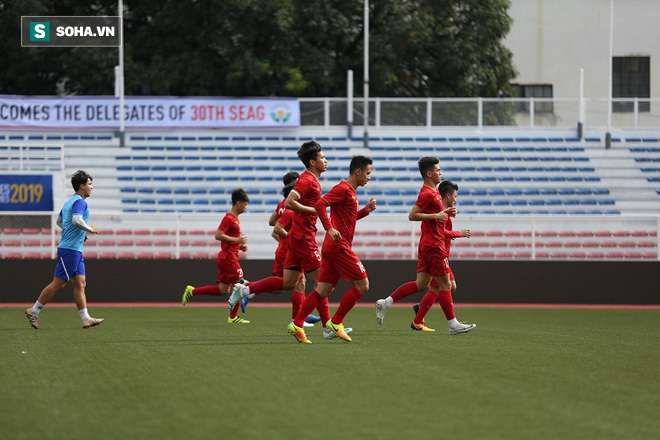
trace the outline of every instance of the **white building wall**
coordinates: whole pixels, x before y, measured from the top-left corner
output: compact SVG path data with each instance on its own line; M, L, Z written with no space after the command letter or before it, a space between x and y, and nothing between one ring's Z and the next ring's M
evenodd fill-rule
M603 98L608 96L608 72L610 0L511 0L510 14L514 21L512 28L504 43L513 53L513 62L520 74L512 82L523 84L552 84L554 97L560 98L575 97L578 93L578 69L584 67L585 87L585 98ZM660 98L660 0L614 0L614 33L613 56L650 56L650 84L651 98Z

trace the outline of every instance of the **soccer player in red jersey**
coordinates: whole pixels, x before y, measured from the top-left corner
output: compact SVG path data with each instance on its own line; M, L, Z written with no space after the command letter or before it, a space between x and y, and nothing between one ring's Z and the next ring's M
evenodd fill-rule
M289 326L288 330L299 342L310 343L302 327L307 314L317 306L319 299L326 299L334 289L340 277L354 285L345 293L338 309L334 316L326 322L326 329L349 343L351 339L343 324L344 317L350 311L369 288L369 282L363 265L352 250L352 243L357 219L363 218L376 208L376 203L373 198L358 212L357 188L365 185L370 180L372 159L362 156L356 156L351 159L348 179L341 182L316 202L315 209L327 233L323 245L323 256L316 289L306 299L297 317ZM329 205L331 209L331 221L328 217L326 209Z
M275 210L271 215L269 219L269 226L274 227L278 219L286 209L284 205L286 200L286 195L278 204ZM295 171L288 171L282 178L283 183L285 187L296 183L299 177L299 173ZM279 236L275 238L279 243Z
M409 215L409 221L422 221L420 241L418 247L418 260L416 281L403 284L385 299L379 299L376 303L376 318L378 323L382 325L385 314L391 304L417 292L425 290L429 287L431 279L435 279L438 284L441 296L450 294L450 270L448 262L448 257L445 247L445 240L444 223L448 216L456 211L453 207L444 209L441 202L441 198L436 186L440 183L442 175L438 159L434 157L423 157L418 163L419 169L424 181L424 185L420 191L418 198ZM434 331L422 323L412 322L411 329L421 331Z
M249 197L242 188L231 191L232 208L223 218L215 234L215 239L221 241L221 249L217 258L218 276L216 281L218 285L212 285L195 288L189 285L185 290L181 301L184 306L196 295L225 295L229 293L232 285L242 280L243 276L243 271L239 263L238 256L239 250L247 251L248 236L242 235L238 217L248 209ZM251 322L238 316L238 305L232 308L227 323L240 323L247 324Z
M283 278L271 277L255 282L251 282L249 286L243 287L237 285L233 286L228 305L232 307L239 302L241 298L253 293L276 292L293 289L299 281L303 270L316 286L316 279L321 258L316 241L316 222L317 216L314 205L321 195L320 176L327 168L327 161L320 145L313 140L302 144L297 153L306 168L285 201L285 207L293 211L293 223L288 236L289 246L284 266ZM323 324L329 320L329 307L326 299L318 308Z
M450 288L449 292L445 292L441 295L436 282L432 280L429 290L420 303L413 306L416 315L414 323L425 325L424 318L432 306L435 301L439 302L447 320L449 328L450 334L456 334L465 333L475 328L477 324L467 324L461 323L456 319L454 309L452 296L456 289L456 283L454 275L450 268L449 276L450 278ZM447 208L451 208L455 206L457 197L458 185L451 181L445 180L440 183L438 190L441 197L443 206ZM448 256L450 253L451 243L453 239L461 237L471 237L471 229L465 229L458 231L453 231L452 216L448 217L444 224L445 234L445 249Z

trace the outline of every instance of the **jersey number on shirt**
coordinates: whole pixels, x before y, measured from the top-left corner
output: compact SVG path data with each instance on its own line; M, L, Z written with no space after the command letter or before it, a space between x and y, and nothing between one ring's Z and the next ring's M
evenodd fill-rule
M357 264L361 272L365 272L365 269L362 263L361 262L357 262Z
M319 252L320 251L314 251L314 253L318 261L321 261L321 256Z

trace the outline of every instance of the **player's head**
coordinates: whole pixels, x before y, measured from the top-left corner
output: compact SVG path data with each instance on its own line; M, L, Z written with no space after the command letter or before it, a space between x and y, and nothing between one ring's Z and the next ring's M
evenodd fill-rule
M443 180L438 186L439 193L443 200L443 205L447 207L452 207L455 205L457 197L458 185L450 180Z
M355 176L357 185L360 186L364 186L370 179L371 174L372 170L372 166L373 160L367 156L357 155L352 158L349 169L350 176Z
M323 172L327 169L327 160L325 159L325 155L320 144L315 141L309 141L302 144L297 153L298 156L307 169L311 169L317 171L319 174Z
M87 198L91 193L93 189L92 177L84 170L78 170L72 175L71 179L71 183L73 188L76 193L84 193L80 195Z
M418 165L420 173L425 180L430 179L434 186L438 184L441 180L441 171L439 165L439 159L436 157L424 157L419 160Z
M249 198L246 192L242 188L238 188L233 190L231 195L232 205L232 209L236 209L240 215L247 210L247 206L249 202Z
M295 186L296 182L294 181L284 186L284 187L282 190L282 194L285 199L286 199Z
M295 171L288 171L282 178L283 183L285 186L288 185L293 182L296 182L299 177L299 173Z

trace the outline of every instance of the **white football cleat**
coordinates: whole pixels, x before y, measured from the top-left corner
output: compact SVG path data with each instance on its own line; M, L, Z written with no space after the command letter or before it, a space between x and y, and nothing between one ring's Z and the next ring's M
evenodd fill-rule
M82 322L83 328L84 329L94 327L104 322L104 319L100 318L100 319L89 317L91 318L87 320Z
M470 331L476 327L476 324L466 324L458 322L460 323L457 326L453 327L449 327L449 331L451 335L455 335L463 333L466 333Z
M379 299L376 303L376 319L379 325L382 325L386 313L388 309L387 303L385 299Z

